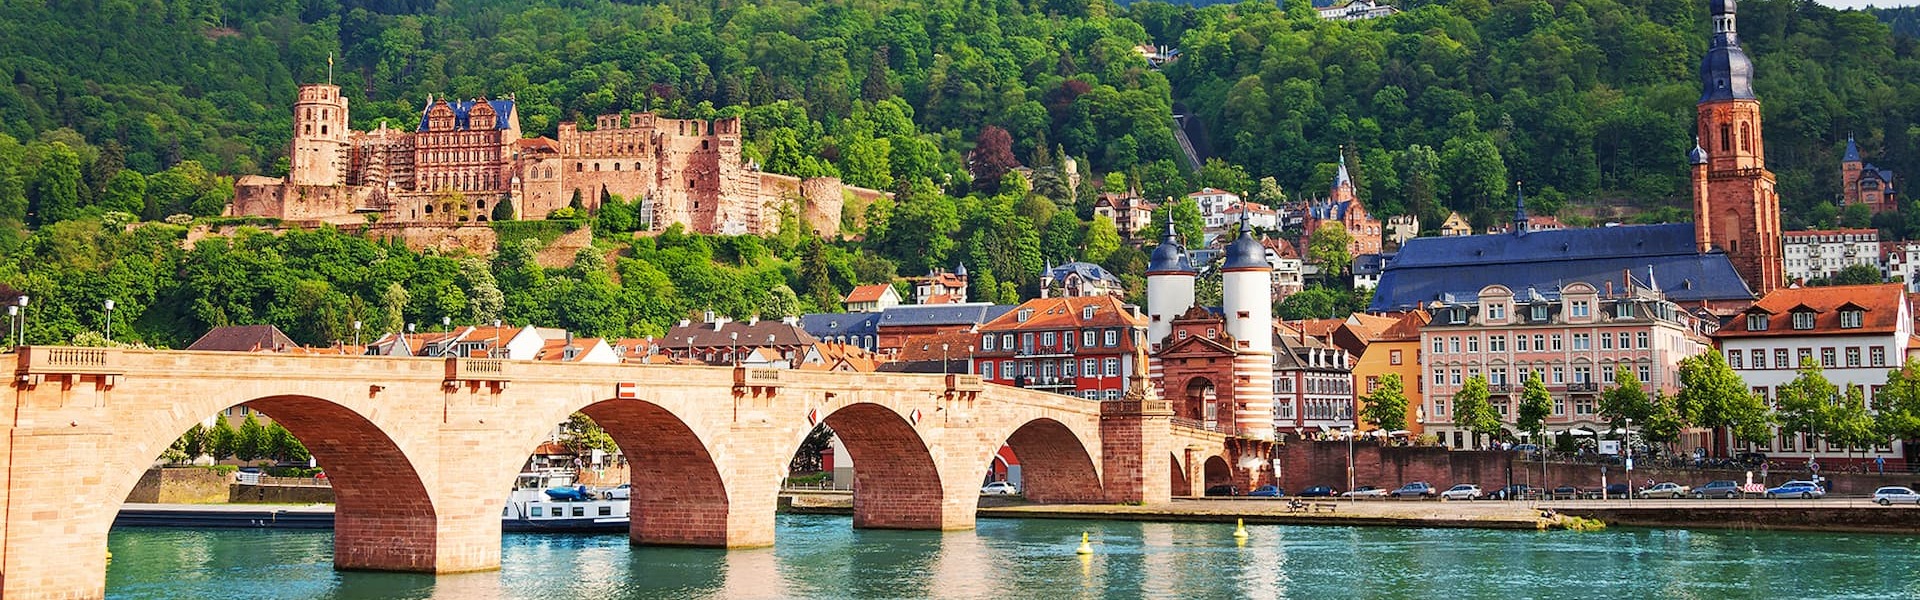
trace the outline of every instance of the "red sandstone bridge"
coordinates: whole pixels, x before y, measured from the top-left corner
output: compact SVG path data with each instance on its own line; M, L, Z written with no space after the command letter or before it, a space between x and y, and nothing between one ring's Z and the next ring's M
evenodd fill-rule
M1265 453L1263 446L1172 423L1166 403L1155 399L1104 402L993 385L969 375L852 374L710 367L564 364L469 358L438 359L28 347L8 356L18 364L0 421L8 435L0 459L0 596L7 598L102 598L108 531L122 502L145 470L183 431L224 409L244 402L285 425L327 470L336 494L335 568L449 573L499 568L503 499L531 450L574 411L585 413L605 429L632 460L634 481L631 538L637 543L737 548L773 544L775 508L788 461L818 422L839 434L856 464L853 520L856 527L955 530L973 527L979 487L998 447L1008 445L1021 460L1027 498L1037 502L1159 502L1229 477L1243 481L1258 474L1236 467L1236 453Z

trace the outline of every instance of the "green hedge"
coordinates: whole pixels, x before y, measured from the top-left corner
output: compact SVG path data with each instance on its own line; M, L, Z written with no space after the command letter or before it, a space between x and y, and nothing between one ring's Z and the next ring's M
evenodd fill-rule
M496 221L489 223L496 233L498 247L503 248L516 244L525 239L534 239L544 246L551 243L560 236L576 231L587 224L586 219L567 219L565 220Z

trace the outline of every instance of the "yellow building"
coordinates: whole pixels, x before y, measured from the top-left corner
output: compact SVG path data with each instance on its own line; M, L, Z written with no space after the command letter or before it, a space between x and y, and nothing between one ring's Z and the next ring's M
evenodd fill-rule
M1407 398L1406 427L1409 437L1417 437L1424 433L1421 410L1424 384L1421 365L1420 329L1432 320L1425 310L1416 310L1405 314L1397 322L1380 333L1361 353L1352 371L1355 384L1356 410L1364 410L1365 397L1378 386L1381 379L1390 373L1399 375ZM1359 425L1363 431L1375 428L1363 422Z
M1461 236L1472 235L1472 230L1471 226L1466 219L1456 212L1451 212L1445 222L1441 225L1440 230L1442 236Z

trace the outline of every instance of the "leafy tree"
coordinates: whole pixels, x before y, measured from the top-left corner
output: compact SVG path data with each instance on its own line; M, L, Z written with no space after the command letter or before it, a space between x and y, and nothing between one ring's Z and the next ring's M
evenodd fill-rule
M1406 429L1406 413L1408 402L1400 376L1390 373L1381 377L1376 388L1362 398L1361 416L1364 421L1379 429L1389 431Z
M1662 390L1655 390L1650 400L1653 410L1645 416L1644 425L1640 432L1643 438L1650 443L1668 445L1678 442L1687 425L1679 411L1679 406L1675 398L1667 395Z
M1207 158L1199 173L1200 186L1223 190L1244 196L1251 196L1255 190L1253 181L1244 168L1227 162L1216 157Z
M1344 272L1352 263L1353 258L1350 252L1352 237L1341 224L1329 221L1323 223L1311 233L1308 242L1308 258L1320 265L1324 274L1338 274Z
M1152 212L1151 236L1157 241L1164 232L1168 218L1172 218L1175 225L1175 231L1180 236L1182 245L1192 250L1203 243L1204 218L1196 202L1183 196L1161 204Z
M999 192L1002 178L1019 164L1012 150L1012 139L1006 130L996 126L989 125L981 129L976 139L974 148L968 155L967 163L969 172L972 176L974 190L992 195Z
M1118 249L1123 242L1113 221L1104 215L1095 215L1090 222L1082 244L1082 257L1089 262L1102 263Z
M291 462L302 462L310 459L310 454L304 446L292 433L279 423L275 422L267 427L266 434L267 456L280 461Z
M1519 430L1533 433L1532 440L1541 441L1545 439L1545 421L1551 413L1553 400L1544 383L1537 372L1529 375L1526 379L1517 412L1515 424Z
M1899 368L1890 370L1886 377L1886 383L1874 397L1873 404L1875 422L1877 433L1884 438L1908 440L1920 438L1920 361L1908 361Z
M1454 423L1474 433L1477 446L1482 435L1492 440L1504 432L1503 424L1489 401L1490 393L1486 380L1478 375L1468 379L1463 387L1454 394Z
M1679 371L1681 390L1676 398L1682 420L1697 427L1722 428L1730 432L1736 441L1762 443L1771 436L1771 422L1766 405L1758 395L1751 391L1718 352L1708 352L1681 360Z
M234 454L237 459L248 462L267 456L270 451L266 428L261 424L252 411L248 411L234 438Z
M215 417L213 426L207 431L206 453L217 461L235 457L238 440L238 434L223 415Z
M187 461L195 460L200 456L208 453L208 432L201 424L195 423L180 437L181 449L186 456Z
M137 171L126 169L121 169L113 174L106 184L105 189L97 203L104 211L115 211L138 215L144 211L147 186L146 177Z
M81 208L80 199L81 178L78 155L65 142L56 142L51 145L34 180L31 209L38 217L38 223L47 224L79 217Z
M1825 435L1833 430L1833 406L1838 399L1840 389L1824 377L1823 370L1812 359L1803 360L1795 379L1777 389L1775 415L1782 429L1806 434L1810 438Z
M1833 285L1860 285L1881 283L1884 278L1880 270L1872 265L1860 264L1856 264L1845 267L1835 274L1832 280Z
M1641 382L1631 369L1622 366L1617 368L1614 379L1616 383L1601 393L1598 409L1598 414L1612 425L1612 429L1620 429L1625 421L1630 420L1646 424L1657 408L1644 390Z
M491 211L490 220L495 222L514 221L517 217L512 202L506 201L502 201L496 203Z
M824 242L816 236L808 240L805 252L801 259L802 277L802 284L815 308L823 312L838 312L842 296L832 283L827 262ZM767 316L788 316L784 314Z
M1844 395L1831 407L1828 419L1830 428L1828 438L1833 443L1847 448L1864 450L1885 442L1888 438L1879 435L1873 418L1868 412L1863 388L1856 384L1849 384Z
M567 421L561 425L559 442L577 456L588 454L593 450L600 450L608 454L615 454L619 450L613 439L601 427L585 414L576 412L570 415Z
M1280 319L1289 320L1335 318L1344 306L1341 295L1337 290L1320 286L1312 286L1287 296L1275 307L1275 313Z

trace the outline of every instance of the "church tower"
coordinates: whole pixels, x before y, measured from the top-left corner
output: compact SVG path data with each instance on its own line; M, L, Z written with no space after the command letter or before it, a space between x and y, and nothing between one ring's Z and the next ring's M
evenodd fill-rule
M1753 291L1762 295L1784 284L1779 204L1775 191L1775 176L1765 168L1760 105L1752 89L1753 65L1739 45L1735 28L1736 0L1710 0L1714 36L1699 69L1703 92L1697 106L1697 132L1704 157L1690 157L1696 212L1696 240L1702 248L1715 247L1723 250Z
M327 84L308 84L299 87L297 100L293 108L293 136L289 158L288 182L295 185L327 186L344 185L347 181L350 130L348 124L348 105L338 86Z

